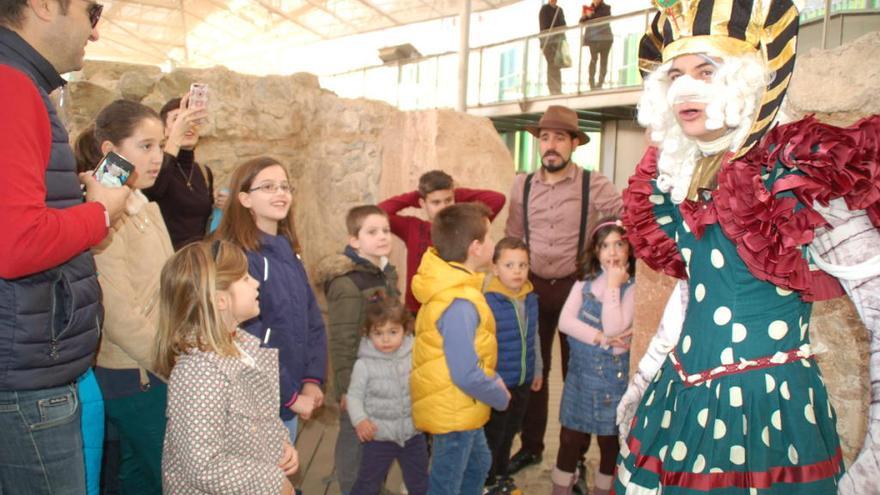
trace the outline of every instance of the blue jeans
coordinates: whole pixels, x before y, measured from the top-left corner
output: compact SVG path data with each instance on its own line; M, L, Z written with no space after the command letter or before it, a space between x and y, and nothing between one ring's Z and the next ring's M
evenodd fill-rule
M289 432L289 437L291 445L295 445L296 440L298 431L298 416L294 416L291 420L281 420Z
M487 443L483 428L478 429L434 435L428 495L481 495L487 474L491 465L491 456Z
M0 391L0 429L2 436L0 443L0 493L38 495L85 495L86 490L82 435L80 427L80 408L75 384L71 384L47 389L23 391Z

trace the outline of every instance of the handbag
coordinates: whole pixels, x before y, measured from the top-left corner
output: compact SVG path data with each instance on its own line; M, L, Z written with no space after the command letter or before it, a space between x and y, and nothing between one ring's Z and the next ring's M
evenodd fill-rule
M572 66L572 62L569 45L567 40L563 35L561 42L557 46L557 50L555 54L555 64L561 68L569 68Z

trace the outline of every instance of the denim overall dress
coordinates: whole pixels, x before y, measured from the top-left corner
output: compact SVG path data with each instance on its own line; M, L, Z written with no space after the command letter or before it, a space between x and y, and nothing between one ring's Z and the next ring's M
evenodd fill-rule
M617 406L627 386L629 366L629 352L617 355L613 355L613 348L604 349L599 346L584 343L568 336L570 350L567 376L565 380L560 409L560 424L569 429L585 433L600 435L617 435L617 428L615 420ZM587 280L583 287L583 302L578 316L581 321L599 330L603 330L601 319L602 303L594 295L591 290L592 281ZM635 279L631 278L619 289L621 301L625 292L633 283Z

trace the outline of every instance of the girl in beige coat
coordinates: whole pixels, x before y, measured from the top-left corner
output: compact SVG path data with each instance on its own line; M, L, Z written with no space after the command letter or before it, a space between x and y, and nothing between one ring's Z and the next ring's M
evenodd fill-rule
M125 211L113 224L105 241L94 250L99 282L103 291L104 325L95 372L104 397L107 420L118 431L122 455L118 474L122 492L128 494L161 494L161 452L165 426L166 385L152 373L153 344L157 329L159 273L164 263L173 253L168 233L157 204L147 200L140 190L149 187L155 182L161 166L163 127L158 115L146 106L128 100L118 100L105 107L97 116L95 124L77 140L78 156L103 156L112 151L128 160L134 167L135 172L126 184L134 190L127 200ZM81 169L95 166L81 162Z
M219 494L288 495L294 491L287 477L298 469L297 453L288 440L288 431L276 412L280 408L278 354L276 349L261 347L259 339L237 329L238 324L259 315L258 282L249 277L247 260L243 252L233 244L219 240L188 245L176 254L162 270L161 281L160 328L157 343L156 371L169 376L168 424L163 455L164 493L179 495L213 493Z

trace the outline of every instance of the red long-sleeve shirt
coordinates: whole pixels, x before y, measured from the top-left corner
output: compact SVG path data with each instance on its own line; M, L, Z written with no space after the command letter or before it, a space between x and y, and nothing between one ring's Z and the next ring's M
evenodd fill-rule
M32 80L23 73L7 65L0 65L0 106L3 110L0 125L0 220L0 278L11 279L38 273L59 265L97 244L106 236L107 232L103 205L97 203L87 203L63 209L48 208L46 204L47 189L45 180L52 144L50 123L46 107Z
M432 245L431 236L431 223L416 217L401 215L397 213L407 208L420 208L419 201L420 197L418 191L414 191L389 198L377 205L388 214L392 232L404 242L407 248L407 261L405 298L407 307L415 314L418 310L420 305L411 292L411 281L417 270L424 252ZM506 200L505 195L494 191L460 188L455 188L454 193L456 203L480 202L486 205L491 211L490 221L494 219L504 206Z

